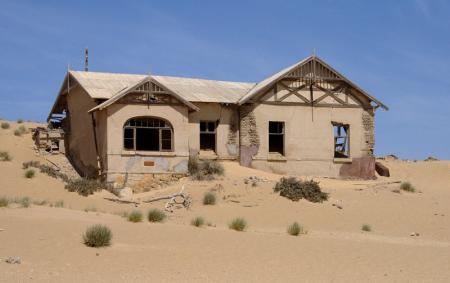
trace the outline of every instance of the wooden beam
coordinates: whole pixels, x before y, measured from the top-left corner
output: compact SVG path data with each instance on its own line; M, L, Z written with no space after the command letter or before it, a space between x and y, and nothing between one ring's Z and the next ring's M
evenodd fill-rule
M347 105L347 103L336 96L333 92L329 90L324 88L317 85L316 84L316 88L317 88L322 91L327 93L327 94L335 99L335 100L344 105Z
M285 84L281 81L279 83L287 90L290 92L288 93L279 99L278 101L282 101L289 96L293 94L295 95L302 100L307 103L311 102L306 98L299 94L298 91L301 90L307 86L306 84L303 85L299 87L293 88L290 87Z

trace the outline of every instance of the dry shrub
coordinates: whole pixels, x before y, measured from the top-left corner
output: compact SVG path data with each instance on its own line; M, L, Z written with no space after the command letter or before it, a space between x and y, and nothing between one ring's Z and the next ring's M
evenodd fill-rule
M191 222L191 226L192 225L196 227L200 227L204 225L205 223L205 222L204 218L200 217L198 217L194 218Z
M0 197L0 207L7 207L9 204L10 200L6 197Z
M66 189L71 192L76 192L81 195L83 196L87 196L92 194L103 189L107 189L107 188L106 184L98 180L94 179L80 178L76 178L78 179L73 179L69 180L65 186Z
M166 214L162 211L158 209L151 209L148 214L148 218L149 222L162 222L165 220L166 216Z
M15 129L14 134L16 136L22 136L24 134L28 133L28 130L24 127L26 126L21 125L19 128Z
M288 234L292 235L293 236L297 236L301 234L305 234L308 232L303 228L304 227L296 222L294 222L294 223L288 226L287 230Z
M285 197L294 201L297 201L303 198L311 202L322 202L328 199L328 194L321 191L319 183L313 180L306 181L298 180L293 177L286 178L282 177L279 182L277 182L274 188L274 192L279 192L281 196Z
M83 236L83 240L85 245L91 247L98 247L109 246L112 238L112 234L111 230L107 227L103 225L99 224L97 224L88 228Z
M34 177L36 172L35 171L34 169L27 169L24 174L25 177L29 179L33 178Z
M24 122L23 119L18 119L17 122L19 124L23 123Z
M136 210L132 211L127 217L128 221L136 223L139 222L141 222L143 217L142 212L138 210Z
M202 160L204 161L199 160L197 156L190 156L188 164L188 171L192 178L196 180L213 180L216 176L220 176L224 174L224 167L216 160Z
M402 182L400 185L400 189L404 191L411 192L415 192L416 190L415 188L411 183L407 182Z
M215 205L216 201L216 195L214 193L210 192L206 192L204 195L203 200L203 204L206 205Z
M363 224L361 228L362 232L363 231L369 232L373 230L372 229L371 226L367 224Z
M11 161L12 159L12 158L8 152L4 151L0 151L0 161Z
M231 223L229 224L229 228L233 230L240 231L244 231L246 229L247 225L247 223L245 219L243 218L238 218L240 217L233 219Z
M9 129L10 128L10 124L6 122L2 122L1 124L1 128L4 129Z

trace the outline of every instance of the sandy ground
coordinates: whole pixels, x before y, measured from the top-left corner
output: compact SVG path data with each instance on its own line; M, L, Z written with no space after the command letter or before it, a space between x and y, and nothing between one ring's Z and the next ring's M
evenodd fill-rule
M183 183L194 201L191 210L176 209L163 224L129 223L117 213L138 209L145 213L152 207L163 208L164 202L135 206L131 204L120 204L104 199L114 196L105 191L86 198L66 191L62 182L39 173L32 179L23 178L22 162L32 160L46 161L34 152L30 134L18 138L12 134L17 125L11 122L11 130L0 129L0 151L8 151L14 158L9 162L0 162L0 196L15 197L27 196L36 201L47 200L44 206L33 205L29 208L22 208L15 205L0 210L0 282L151 282L284 282L288 281L331 282L367 281L414 282L450 282L450 161L410 162L394 160L381 161L391 170L391 177L368 181L315 178L330 195L329 201L317 205L306 201L292 202L273 193L272 186L281 176L242 167L232 162L225 162L226 175L213 182L192 181L185 178L172 186L133 196L138 200L178 191ZM114 234L111 247L97 249L85 247L80 238L86 227L95 223L107 224ZM244 217L250 223L246 233L228 230L227 224L236 216ZM201 205L203 193L219 185L218 202L214 207ZM308 234L293 238L286 233L286 226L296 220L308 230ZM393 193L400 186L396 182L408 180L418 188L418 193ZM196 216L202 216L214 226L197 228L188 224ZM248 176L256 176L268 180L253 187L243 181ZM6 264L5 259L10 256L20 256L22 264ZM372 226L372 232L361 232L362 223ZM64 208L49 207L59 201L63 201ZM420 236L409 236L414 231ZM333 203L344 207L339 210Z

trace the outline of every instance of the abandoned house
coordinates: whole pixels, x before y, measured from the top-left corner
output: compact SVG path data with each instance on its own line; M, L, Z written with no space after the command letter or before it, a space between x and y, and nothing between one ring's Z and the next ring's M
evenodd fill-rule
M188 160L191 155L198 155L200 159L237 160L241 165L264 170L294 175L325 176L357 176L374 174L374 114L378 107L388 109L383 103L367 93L316 56L311 56L257 83L230 82L166 76L121 74L69 70L47 120L60 125L64 132L64 146L66 154L77 171L83 176L101 176L111 181L126 173L135 181L147 174L185 173L188 169Z

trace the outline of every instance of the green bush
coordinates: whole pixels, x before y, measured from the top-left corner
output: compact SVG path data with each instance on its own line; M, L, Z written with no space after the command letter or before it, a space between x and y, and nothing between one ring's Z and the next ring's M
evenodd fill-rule
M321 191L320 187L318 182L312 180L308 181L304 181L298 180L293 177L286 178L282 177L279 182L277 182L274 188L273 187L274 192L279 192L281 196L285 197L294 201L297 201L303 198L311 202L322 202L328 199L328 194Z
M143 217L142 212L138 210L136 210L132 211L127 217L128 221L136 223L137 222L141 222Z
M24 174L25 177L30 179L34 177L35 175L35 170L33 169L27 169Z
M6 197L0 197L0 207L7 207L9 204L10 200Z
M191 221L191 225L198 227L200 227L204 225L205 224L205 220L201 217L197 217L195 218Z
M6 122L2 122L1 124L1 128L4 129L9 129L10 128L10 124Z
M76 178L78 179L73 179L69 180L65 186L66 189L71 192L76 192L83 196L87 196L92 194L103 189L106 189L107 187L105 183L99 181L99 180L83 178Z
M245 230L247 226L247 222L242 218L234 218L230 224L229 223L229 228L233 230L239 231L243 231Z
M148 214L148 221L151 222L162 222L165 220L166 216L166 214L162 211L158 209L151 209Z
M361 228L363 232L364 231L368 232L372 231L372 230L371 226L367 224L363 224Z
M107 227L103 225L99 224L97 224L88 228L83 236L83 240L85 245L91 247L98 247L109 246L112 238L112 234L111 230Z
M210 192L206 192L203 197L203 204L206 205L215 205L216 203L216 195L214 193Z
M297 236L301 234L306 234L306 230L301 225L296 222L292 223L294 224L289 225L287 229L287 233L293 236Z
M411 183L407 182L402 182L400 185L400 189L404 191L411 192L415 192L416 190L415 188Z
M12 159L12 158L8 152L4 151L0 151L0 161L11 161Z

